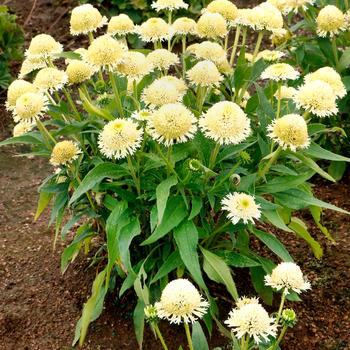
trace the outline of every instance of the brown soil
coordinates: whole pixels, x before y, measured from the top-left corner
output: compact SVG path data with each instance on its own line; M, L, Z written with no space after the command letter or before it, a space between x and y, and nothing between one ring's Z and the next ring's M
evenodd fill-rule
M94 269L88 269L85 257L80 258L62 277L60 270L60 255L65 243L59 243L56 252L52 250L53 231L47 225L49 214L45 213L35 224L33 219L37 198L37 187L45 176L51 171L45 160L14 158L17 149L9 147L0 149L0 350L70 350L76 323L80 316L82 306L89 295L94 273ZM325 224L331 229L336 240L335 244L326 241L312 223L310 216L306 213L301 214L312 228L311 233L321 241L324 249L324 257L319 262L314 258L306 244L293 236L281 232L277 233L312 281L313 289L302 296L303 301L292 305L298 313L299 321L295 328L288 333L283 350L333 350L350 349L350 257L350 217L326 210L323 220ZM108 349L133 350L138 348L133 332L132 315L134 297L130 294L119 300L109 297L102 317L91 326L84 349ZM73 40L67 34L69 11L76 2L72 0L37 0L32 14L25 26L27 40L39 32L49 32L69 48L73 48ZM317 182L316 193L321 198L350 211L350 179L348 175L340 184L331 184L321 181ZM183 329L162 324L166 338L171 345L170 349L177 350L180 343L185 344ZM35 1L12 0L4 2L18 13L20 23L25 23ZM144 350L160 350L147 326ZM211 348L224 345L226 341L215 331L210 343ZM223 310L221 318L226 317L227 310ZM241 271L237 276L247 277Z

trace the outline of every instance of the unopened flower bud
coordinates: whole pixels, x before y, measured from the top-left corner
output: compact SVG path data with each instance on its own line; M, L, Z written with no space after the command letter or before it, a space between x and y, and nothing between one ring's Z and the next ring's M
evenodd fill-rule
M284 324L290 327L294 326L297 320L295 311L292 309L284 309L282 313L282 319Z
M195 159L191 159L188 164L189 164L189 169L196 172L201 170L202 169L202 165L199 160Z
M157 310L155 306L151 304L152 305L149 305L144 308L144 312L146 320L150 322L154 322L157 321L158 317L157 314Z

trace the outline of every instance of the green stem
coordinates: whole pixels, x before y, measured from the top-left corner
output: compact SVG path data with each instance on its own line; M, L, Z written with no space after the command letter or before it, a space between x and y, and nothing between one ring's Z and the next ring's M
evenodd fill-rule
M229 35L226 35L224 42L224 49L226 52L227 55L228 44L228 41Z
M278 338L274 344L270 347L269 346L268 350L276 350L277 347L283 339L288 327L285 325L282 329L280 334Z
M186 46L186 37L184 34L182 37L182 61L183 77L184 81L186 77L186 62L185 58Z
M282 292L281 300L278 312L276 319L275 324L278 325L283 309L286 297L286 294L284 289Z
M113 72L109 72L110 82L111 80L112 87L116 100L117 108L118 112L121 117L124 117L124 113L122 105L121 100L118 89Z
M255 63L257 55L258 55L262 41L264 35L264 31L260 31L258 35L258 36L254 52L253 54L252 63L253 64Z
M218 234L220 234L226 228L231 224L231 221L228 221L216 229L211 233L209 237L205 238L202 243L202 244L206 243L205 244L206 247L210 247L215 240Z
M161 343L164 350L168 350L168 348L163 337L159 328L157 324L155 323L153 323L153 326L158 337Z
M205 101L206 91L206 87L203 87L199 85L197 89L197 102L196 100L197 109L200 114L202 113L203 105Z
M134 167L130 156L127 156L128 167L129 167L130 172L135 184L138 196L142 195L141 194L140 181L136 174L135 169Z
M85 95L90 102L92 100L90 95L89 92L88 88L85 82L84 81L81 85L82 90L84 91Z
M345 11L347 11L349 8L349 1L348 0L344 0Z
M282 86L281 82L278 82L277 99L278 99L277 104L277 109L276 118L277 120L280 116L281 110L281 90Z
M334 58L335 59L336 69L337 71L339 68L339 64L338 51L336 42L336 38L337 37L333 36L332 41L332 46Z
M245 27L243 29L242 38L242 42L241 46L244 47L245 47L247 34L247 29L249 28Z
M76 117L76 119L80 121L81 119L81 118L80 114L75 105L71 95L69 91L65 88L62 89L66 98L74 113Z
M94 38L93 34L94 33L90 32L89 31L88 36L90 44L93 42Z
M55 144L57 143L53 136L50 133L45 126L40 120L39 117L36 121L37 126L42 135L45 141L46 138L48 142L48 145L50 145L50 141L52 141L54 145ZM51 146L50 148L52 148Z
M89 192L87 192L85 193L87 197L92 209L96 212L97 212L96 208L90 195ZM77 180L77 181L79 184L79 185L81 184L81 180L78 174L74 174L74 172L75 171L71 170L73 174Z
M220 150L221 145L218 143L217 143L214 148L211 154L209 162L209 169L213 170L211 169L214 167L217 156Z
M184 327L186 332L186 335L189 347L190 350L194 350L192 341L190 331L188 324L189 323L184 323Z
M280 145L272 155L269 160L265 166L258 174L260 178L263 178L269 170L272 165L276 162L282 150L282 148Z
M158 152L161 157L165 162L169 173L171 172L172 173L176 176L180 183L181 182L182 184L182 181L180 177L177 173L175 169L171 163L167 156L165 156L160 147L158 143L155 144L155 145Z
M234 63L235 57L237 50L238 43L240 35L241 27L242 26L237 26L234 40L234 44L231 52L230 65L233 65Z
M168 23L170 27L172 23L172 11L168 11ZM168 42L168 50L171 51L171 37L169 37Z
M137 82L135 78L133 81L133 91L137 110L140 110L140 105L138 97Z

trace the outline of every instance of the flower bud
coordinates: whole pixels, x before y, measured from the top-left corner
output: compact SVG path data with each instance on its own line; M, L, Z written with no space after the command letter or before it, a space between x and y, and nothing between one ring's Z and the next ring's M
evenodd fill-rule
M290 327L294 326L297 320L295 311L292 309L284 309L282 313L282 318L283 324L284 324L289 327Z
M153 322L157 321L158 317L157 314L157 310L155 306L151 304L145 307L144 310L145 317L148 322Z

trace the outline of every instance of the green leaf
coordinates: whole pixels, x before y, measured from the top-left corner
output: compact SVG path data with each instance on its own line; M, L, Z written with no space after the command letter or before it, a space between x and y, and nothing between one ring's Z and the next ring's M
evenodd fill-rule
M105 178L117 179L128 174L128 173L124 168L117 164L111 163L106 162L106 163L99 164L92 169L84 178L78 187L73 194L69 202L69 206L75 201L82 195L91 189L98 184Z
M331 162L328 168L328 173L337 181L341 180L345 172L346 168L346 163L341 161L331 161Z
M260 263L240 253L239 253L226 250L224 251L219 251L218 250L217 255L223 258L226 263L230 266L243 268L248 267L260 266Z
M272 305L273 297L273 292L272 288L265 286L264 279L264 278L266 274L263 268L261 267L251 267L250 270L252 281L254 288L259 295L267 305Z
M184 202L181 197L171 197L169 199L164 213L162 222L156 228L152 234L146 240L141 243L141 245L147 245L155 242L164 236L180 224L184 220L187 215L187 210Z
M299 189L291 189L284 192L280 192L274 195L277 200L282 203L286 206L292 209L298 210L304 208L312 206L317 206L323 208L332 210L346 214L350 214L350 212L337 207L336 206L318 199L314 197L310 193L303 191Z
M338 72L340 73L350 66L350 48L347 48L343 53L339 60L338 68Z
M319 259L321 258L323 254L323 250L321 246L310 234L307 229L307 227L303 221L296 217L292 217L291 220L290 224L288 225L297 235L305 240L310 246L316 258Z
M279 228L287 232L292 232L292 230L287 226L277 210L266 210L262 212L264 213L263 214L269 222L278 228Z
M311 169L313 170L326 179L330 181L335 182L335 179L321 168L317 165L317 163L310 158L305 156L300 153L294 153L293 155L300 160L307 166Z
M157 281L165 276L166 276L172 271L176 269L177 267L182 265L183 263L178 250L175 250L166 260L163 264L159 269L156 274L152 279L150 283L151 284L155 283Z
M210 279L218 283L221 283L225 285L228 291L231 295L236 302L239 298L236 287L231 274L231 270L224 260L215 254L201 247L200 246L204 259L203 268L206 273Z
M322 225L321 220L322 209L319 207L315 206L311 206L309 209L311 213L315 223L320 230L330 241L335 242L335 241L331 234L326 227Z
M265 184L257 187L256 189L257 193L274 193L287 190L290 188L296 187L305 182L309 179L314 175L314 171L308 170L310 171L306 171L302 174L295 176L282 176L276 177L269 181Z
M312 142L310 146L305 150L304 149L303 153L309 156L314 158L321 159L329 160L333 161L350 162L350 158L339 155L325 149L324 149L316 143Z
M289 253L283 244L279 241L277 237L271 233L267 233L254 228L253 227L253 232L256 237L264 243L267 247L284 261L289 262L293 262L293 260Z
M103 304L107 289L103 287L106 275L106 270L103 270L98 274L93 283L92 289L92 293L90 297L84 305L84 306L81 318L81 328L80 332L79 345L82 346L84 342L87 332L90 323L98 318L102 312L103 308Z
M145 320L144 309L146 305L143 300L139 299L133 313L133 318L135 334L140 350L141 348L142 350L142 346L144 334L144 322Z
M200 266L199 261L197 249L198 243L198 232L196 227L192 221L183 221L179 226L174 229L174 238L179 249L180 256L186 267L191 274L193 278L200 287L205 290L207 289L204 280L203 280Z
M162 220L166 206L170 191L171 187L175 186L178 182L176 176L171 176L159 184L156 189L156 198L158 217L158 226L162 221Z
M39 218L45 209L49 204L54 194L52 193L44 192L40 192L39 197L36 213L35 212L34 221L35 221Z
M199 322L197 321L192 324L192 340L194 349L203 350L209 350L209 347L207 342L206 337L201 326Z
M2 146L14 144L42 144L43 142L41 138L39 138L40 133L27 133L27 134L20 136L14 137L4 140L0 142L0 146Z
M192 197L192 201L191 202L192 206L190 214L188 218L188 220L191 220L199 214L201 209L203 205L202 200L200 197Z

